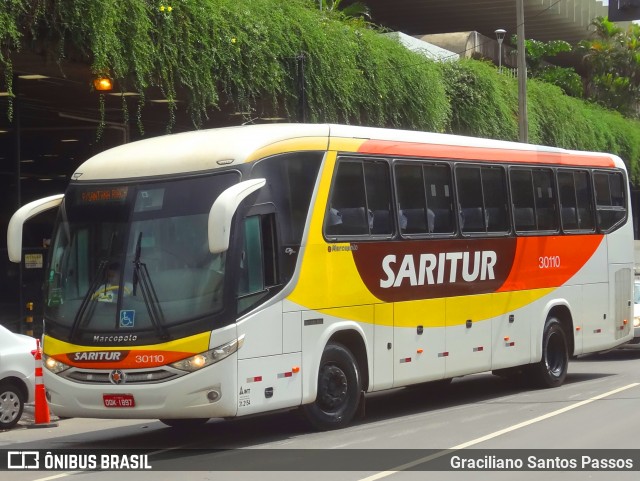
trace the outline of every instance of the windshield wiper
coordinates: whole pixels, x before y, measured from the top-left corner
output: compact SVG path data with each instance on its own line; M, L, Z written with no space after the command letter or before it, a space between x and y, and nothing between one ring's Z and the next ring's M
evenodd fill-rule
M141 246L142 232L140 232L136 243L135 254L133 262L134 266L133 281L133 296L136 296L138 284L140 284L143 298L148 311L151 322L155 328L157 333L161 339L167 339L168 335L165 326L165 321L158 297L151 280L146 264L140 261L141 253Z
M94 298L94 294L101 283L105 283L105 289L107 278L106 280L107 267L109 264L112 254L114 242L118 232L113 230L109 243L107 251L107 257L100 259L96 274L84 297L76 315L70 331L69 339L73 340L77 329L85 318L85 314L90 302Z
M85 317L85 313L94 294L97 290L99 285L105 281L106 269L109 263L108 257L100 260L99 266L95 276L84 297L73 322L68 339L73 340L76 331L81 322Z

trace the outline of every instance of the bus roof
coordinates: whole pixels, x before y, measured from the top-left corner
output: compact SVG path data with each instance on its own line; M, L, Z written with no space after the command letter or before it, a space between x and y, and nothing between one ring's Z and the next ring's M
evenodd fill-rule
M303 150L336 150L348 152L387 155L427 156L431 158L490 160L502 160L520 156L532 159L526 162L543 163L555 162L576 165L624 167L624 163L615 155L599 153L574 151L537 145L480 138L423 132L330 124L263 124L202 130L155 137L118 146L95 155L78 167L72 178L79 181L137 178L206 171L250 161L272 154Z

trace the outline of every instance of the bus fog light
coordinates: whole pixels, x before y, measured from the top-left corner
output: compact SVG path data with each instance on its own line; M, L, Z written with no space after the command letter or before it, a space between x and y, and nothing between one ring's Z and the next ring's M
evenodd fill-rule
M208 392L207 393L207 399L211 402L215 402L220 399L221 395L222 394L218 391L216 390L212 390Z

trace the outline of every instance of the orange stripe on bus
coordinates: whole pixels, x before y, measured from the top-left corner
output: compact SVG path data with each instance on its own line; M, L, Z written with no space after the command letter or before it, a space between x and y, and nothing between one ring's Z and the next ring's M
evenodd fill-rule
M136 350L130 350L126 351L122 351L123 354L118 361L73 361L71 354L58 354L51 357L68 365L80 368L91 369L132 369L157 367L169 364L187 358L196 354L191 352Z
M459 159L485 161L506 161L516 163L541 164L553 164L592 167L615 167L614 161L611 157L604 155L587 155L548 152L532 150L500 149L492 148L404 142L368 140L363 143L357 151L361 153L387 155L410 156L445 159Z
M521 237L517 238L516 250L511 270L506 280L496 292L504 292L516 290L532 289L561 286L580 270L593 255L603 240L604 235L594 234L595 235L573 236L569 235L561 236L529 237Z

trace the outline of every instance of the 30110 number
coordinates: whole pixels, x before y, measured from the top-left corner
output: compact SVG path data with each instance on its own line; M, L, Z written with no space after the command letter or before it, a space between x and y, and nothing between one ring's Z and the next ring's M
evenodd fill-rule
M538 260L539 262L539 268L542 269L559 268L561 265L561 260L560 256L540 256Z

